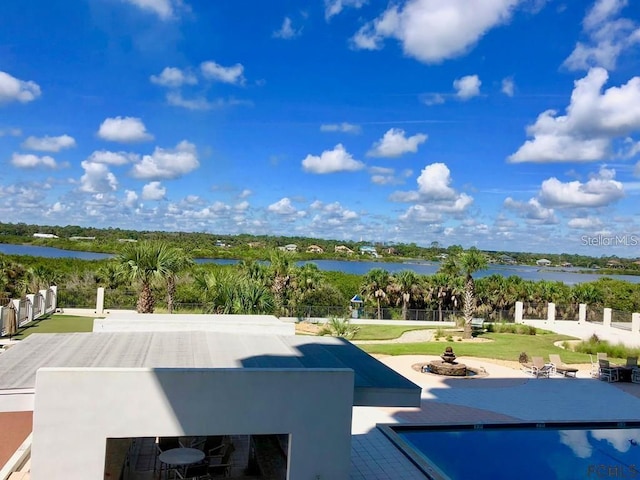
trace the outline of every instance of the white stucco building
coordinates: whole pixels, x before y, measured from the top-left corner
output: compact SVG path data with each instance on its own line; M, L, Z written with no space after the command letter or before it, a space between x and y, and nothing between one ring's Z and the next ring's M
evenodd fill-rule
M419 387L345 340L331 337L294 336L288 325L278 333L273 333L280 321L272 317L218 316L146 316L132 314L128 319L96 320L93 333L33 334L0 356L0 411L33 410L33 437L31 453L31 480L103 479L105 474L105 448L108 439L137 437L283 434L288 436L287 479L348 479L351 453L351 418L353 406L418 406L421 399ZM227 330L235 321L240 333Z

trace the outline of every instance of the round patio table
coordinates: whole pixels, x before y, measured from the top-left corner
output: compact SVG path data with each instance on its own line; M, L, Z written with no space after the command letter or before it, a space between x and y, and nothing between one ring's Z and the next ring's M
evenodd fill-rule
M182 466L194 464L204 460L206 454L202 451L194 448L176 448L163 451L158 458L164 464Z

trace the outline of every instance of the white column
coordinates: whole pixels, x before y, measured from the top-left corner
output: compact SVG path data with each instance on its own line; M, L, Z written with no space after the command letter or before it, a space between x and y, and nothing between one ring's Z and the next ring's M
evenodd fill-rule
M27 298L29 302L28 313L28 320L29 322L33 321L34 314L34 310L33 308L35 295L33 294L27 294L26 297Z
M50 285L50 289L53 293L53 297L52 308L54 312L56 311L57 307L57 286L55 285L51 286Z
M603 326L607 328L611 328L612 313L612 309L610 308L604 308L603 317Z
M514 319L515 323L523 323L523 302L519 301L517 301L515 305L515 312Z
M96 314L101 315L104 313L104 287L98 287L97 291Z
M632 326L632 330L631 330L633 334L636 334L640 333L640 313L632 313L632 323L631 321ZM0 312L1 314L1 309Z
M586 311L587 305L585 304L579 304L579 318L578 320L579 324L585 324L586 322Z
M555 322L555 304L550 302L548 305L547 321L552 324Z

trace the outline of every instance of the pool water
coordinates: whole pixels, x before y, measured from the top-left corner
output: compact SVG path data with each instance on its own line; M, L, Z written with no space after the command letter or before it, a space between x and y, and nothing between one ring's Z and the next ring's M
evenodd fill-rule
M432 480L533 479L547 480L620 479L640 479L640 422L600 422L572 423L460 425L453 426L393 425L379 426L386 435Z

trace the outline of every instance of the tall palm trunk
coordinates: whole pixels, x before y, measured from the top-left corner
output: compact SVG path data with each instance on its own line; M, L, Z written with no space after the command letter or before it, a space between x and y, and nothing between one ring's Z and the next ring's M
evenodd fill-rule
M474 287L474 279L469 275L466 279L465 283L463 307L464 323L463 338L468 339L472 337L472 331L471 324L475 308Z
M166 279L167 289L167 309L169 314L173 314L174 305L174 301L176 289L176 281L174 275L168 275Z
M150 282L144 282L142 288L137 304L137 313L153 313L154 311L155 303L151 288Z

